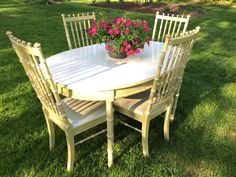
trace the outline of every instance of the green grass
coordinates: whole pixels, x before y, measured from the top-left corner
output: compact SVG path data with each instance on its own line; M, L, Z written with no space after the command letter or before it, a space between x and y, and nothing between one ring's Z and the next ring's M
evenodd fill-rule
M107 166L106 136L100 136L76 147L76 154L75 169L71 176L215 176L226 176L231 177L236 176L236 55L235 47L236 35L236 8L208 5L197 7L203 9L205 14L191 19L189 29L193 28L199 24L202 28L185 73L176 115L176 121L172 123L170 131L171 137L169 142L164 141L162 131L163 119L157 119L152 122L150 128L150 158L142 157L140 134L120 125L115 126L114 166L110 170ZM35 6L26 5L17 0L9 0L0 3L0 125L0 176L67 176L66 169L66 142L63 132L56 128L56 148L49 153L47 130L40 104L4 32L8 30L13 31L16 36L29 41L42 43L44 53L49 56L68 49L60 14L62 13L85 12L92 11L109 13L113 16L127 15L133 18L145 18L152 27L155 15L150 15L125 11L96 8L80 3L70 2L59 5L45 6L33 5Z

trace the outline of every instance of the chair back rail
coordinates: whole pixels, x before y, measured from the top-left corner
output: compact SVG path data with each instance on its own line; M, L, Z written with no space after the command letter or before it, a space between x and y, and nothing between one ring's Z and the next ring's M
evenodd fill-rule
M53 80L44 56L40 44L36 43L32 46L31 44L14 37L12 33L8 31L7 34L16 53L39 99L42 105L42 109L45 117L48 129L49 137L49 143L50 151L55 145L55 140L54 123L59 127L65 132L66 138L68 155L67 166L67 170L71 171L73 168L75 153L74 146L78 144L75 141L74 137L80 133L85 131L106 121L106 113L105 106L104 102L94 102L79 100L75 100L71 98L64 98L62 101L58 93L57 86ZM106 131L104 130L99 132L80 141L79 143L86 141ZM83 121L87 118L87 121Z
M165 37L167 34L173 37L178 34L186 31L190 17L190 15L187 15L187 17L184 17L184 15L180 16L179 15L175 16L172 13L171 17L168 13L166 16L163 12L163 14L159 14L158 10L156 13L156 16L153 30L152 39L153 41L156 40L160 42L164 42L165 38Z
M159 104L160 102L164 101L169 98L174 96L180 88L184 72L185 67L190 56L191 51L197 35L200 30L200 27L198 27L191 31L180 34L180 36L172 38L168 34L166 37L165 43L161 54L156 72L154 79L152 88L150 94L147 107L146 114L150 114L152 107L155 107L155 104ZM167 54L167 49L169 51ZM164 65L164 60L166 61Z
M50 73L44 56L41 47L39 43L35 43L34 46L13 36L14 35L10 32L6 32L18 57L20 62L22 65L40 101L43 107L57 115L58 117L63 123L68 124L69 122L66 115L63 107L62 106L61 100L56 88L55 84L53 81ZM45 77L41 68L41 66L44 67L46 78Z
M87 29L91 27L91 22L96 19L95 17L95 13L93 12L91 13L85 13L74 15L76 14L65 16L63 13L62 16L63 24L64 26L67 40L69 49L77 48L86 46L91 45L95 43L91 38L89 41L87 34Z

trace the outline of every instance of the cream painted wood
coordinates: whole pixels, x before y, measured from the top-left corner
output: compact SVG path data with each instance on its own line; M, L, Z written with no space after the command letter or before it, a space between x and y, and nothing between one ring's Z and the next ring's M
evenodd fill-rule
M96 44L67 51L50 57L46 60L47 64L50 69L53 79L57 85L58 92L66 96L69 96L76 99L91 100L106 100L107 121L108 153L108 166L113 165L113 144L114 140L113 121L113 113L112 104L115 98L131 95L151 88L156 66L164 43L156 42L151 42L150 46L145 46L145 50L138 55L127 58L123 60L118 60L110 58L105 48L105 44Z
M87 93L95 92L101 94L106 91L117 90L121 93L123 88L125 89L130 88L135 85L142 84L146 81L151 81L155 73L155 66L157 65L160 54L163 47L163 43L157 42L151 42L150 46L146 45L144 50L138 55L129 57L125 59L121 60L113 59L109 57L108 53L105 49L105 44L96 44L89 46L71 50L57 54L48 58L47 59L47 64L49 67L53 78L56 83L62 87L65 87L73 92L73 98L80 97L80 93ZM94 82L100 84L96 84L96 88L94 85Z
M74 141L74 137L80 133L85 131L106 121L106 107L105 102L96 101L92 101L76 100L71 98L67 98L61 99L59 95L57 90L56 85L52 77L43 54L39 43L37 43L33 46L29 43L20 40L13 36L11 32L6 32L11 42L13 47L16 52L23 67L42 105L43 112L45 116L49 134L49 144L50 150L55 146L55 142L54 123L58 126L65 132L66 136L68 155L67 170L71 171L73 168L75 152L74 147L76 143ZM111 115L113 110L109 108L109 115ZM112 120L112 116L108 118ZM99 133L95 134L98 135Z
M187 15L185 18L184 15L180 16L178 15L176 16L175 17L173 13L172 15L166 14L160 14L157 10L156 14L153 31L152 38L153 42L154 40L163 42L167 34L173 37L180 34L181 33L185 32L187 29L190 17L190 15ZM174 114L176 107L173 107L171 118L172 122L174 119ZM178 90L177 92L175 101L178 100L179 92ZM177 105L177 101L176 104L174 105Z
M159 14L158 10L156 13L152 37L153 42L154 41L164 42L165 38L166 35L170 35L172 37L186 31L190 17L190 15L186 15L188 16L186 17L183 16L185 15L179 16L180 15L174 16L174 14L171 15L167 14L165 16L164 12L163 14Z
M47 65L50 69L51 74L53 79L56 84L58 92L66 96L69 96L76 99L91 100L106 100L107 122L108 152L108 165L111 166L113 162L113 154L112 150L114 138L112 104L115 98L117 98L132 95L152 88L153 82L153 78L156 72L156 67L158 64L162 49L164 44L160 42L151 42L149 46L145 46L145 49L138 55L127 58L122 60L118 60L110 58L107 52L104 48L104 44L96 44L71 50L49 57L46 61ZM165 106L165 102L161 102L159 112L167 109ZM167 65L166 58L163 63L163 65ZM172 50L168 47L167 54ZM161 69L161 73L164 73L165 69ZM153 111L153 114L157 114L157 111ZM43 73L45 73L44 69L42 66ZM137 120L141 117L137 116ZM175 51L174 47L171 49ZM165 100L169 101L170 98Z
M112 105L114 100L110 100L108 99L106 100L107 116L107 137L108 141L107 139L108 146L107 150L108 154L108 165L110 168L113 164L113 152L114 136L114 120L113 109L113 105Z
M89 41L86 30L91 27L92 23L92 21L96 19L95 17L95 13L93 11L92 13L88 13L76 14L66 16L63 14L61 15L62 17L64 27L67 40L69 49L77 48L86 46L91 45L96 42L91 39Z
M159 115L165 112L165 117L163 129L165 139L169 140L169 124L171 116L172 106L176 108L177 101L176 98L176 92L179 96L179 92L183 75L184 73L184 69L190 56L191 51L193 44L200 29L198 26L197 28L192 31L187 32L182 34L178 37L171 37L167 35L162 52L158 61L158 65L155 65L156 71L153 81L152 88L144 92L140 93L124 98L119 98L115 100L114 105L115 110L142 123L142 127L141 131L142 137L143 156L149 156L148 139L150 121L155 118Z

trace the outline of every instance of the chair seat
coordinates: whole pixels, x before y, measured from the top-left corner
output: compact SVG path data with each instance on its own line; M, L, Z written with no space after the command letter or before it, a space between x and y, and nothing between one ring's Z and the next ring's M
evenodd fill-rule
M133 112L138 115L143 116L146 110L147 106L147 102L149 98L150 92L150 90L149 90L142 92L128 97L120 98L119 98L114 101L114 106L119 108L124 109L128 111Z
M69 121L72 125L73 128L78 127L97 120L100 119L106 120L106 107L105 102L99 101L90 101L78 100L70 98L67 98L63 99L63 106L67 116L68 116Z

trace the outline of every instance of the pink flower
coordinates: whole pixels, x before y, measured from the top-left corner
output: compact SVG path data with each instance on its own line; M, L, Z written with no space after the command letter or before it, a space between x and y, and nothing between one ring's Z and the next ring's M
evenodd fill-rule
M122 23L126 21L123 19L125 18L122 17L118 18L116 22L118 23Z
M108 45L106 45L105 48L106 50L110 50L110 46Z
M150 37L148 35L146 38L146 41L149 47L150 44Z
M144 20L143 22L143 26L146 33L147 31L148 33L149 29L147 21Z
M119 21L117 20L119 19L115 17L113 20L115 22Z
M146 31L144 32L148 32L149 30L149 28L147 27L143 29Z
M129 33L129 29L125 29L123 32L123 34L128 34Z
M106 29L107 26L106 23L101 20L100 23L101 28Z
M95 21L94 19L92 23L94 28L95 26L96 28L97 24L96 19Z
M105 48L106 50L110 50L110 46L108 45L106 45Z
M136 55L137 54L140 53L140 49L138 48L136 49L135 50Z
M143 20L143 27L148 27L148 24L146 20Z
M112 23L108 22L106 23L106 27L111 27L112 25Z
M139 28L139 26L140 26L138 22L135 22L134 25L135 28Z
M126 21L123 17L119 18L121 19L121 23L125 23Z
M96 28L92 28L90 32L93 34L96 33Z
M129 45L128 43L126 46L127 49L130 49L131 47L130 43Z
M121 43L124 45L122 46L127 46L125 45L130 44L126 41L125 41Z
M93 38L97 30L96 27L91 27L93 28L89 28L87 31L88 35L91 35Z
M108 32L111 36L113 34L113 30L111 29L109 29Z
M124 48L120 48L119 51L121 54L124 50Z
M140 43L138 41L134 41L133 43L134 45L138 45Z
M131 20L128 20L125 24L126 27L130 27L131 25Z
M126 52L127 56L130 56L131 54L130 50Z
M133 55L135 52L135 51L131 49L132 50L127 51L127 56Z
M121 18L114 18L114 22L117 23L123 23L125 21L123 17L119 17Z
M119 30L115 29L117 30L113 30L113 32L116 36L117 35L120 33Z
M142 50L144 48L144 44L142 44L141 46Z
M110 48L110 52L113 53L114 53L114 48Z

